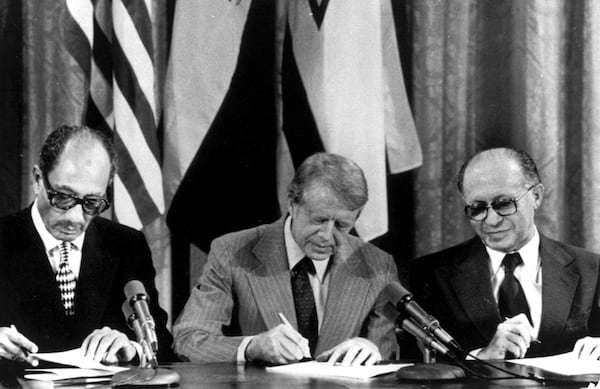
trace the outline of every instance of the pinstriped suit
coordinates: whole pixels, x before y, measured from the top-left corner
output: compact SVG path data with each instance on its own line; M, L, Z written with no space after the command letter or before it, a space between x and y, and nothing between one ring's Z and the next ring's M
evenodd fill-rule
M199 362L236 361L238 348L244 336L256 335L282 323L277 313L282 312L297 329L287 256L284 241L284 217L275 223L225 235L213 241L206 266L200 279L200 283L193 291L174 328L175 342L175 352L184 359ZM374 246L348 235L346 240L339 245L338 251L331 261L329 290L315 355L322 353L349 338L359 336L367 338L377 345L384 359L390 359L396 347L394 332L394 314L379 296L381 290L391 281L397 281L397 271L392 257Z

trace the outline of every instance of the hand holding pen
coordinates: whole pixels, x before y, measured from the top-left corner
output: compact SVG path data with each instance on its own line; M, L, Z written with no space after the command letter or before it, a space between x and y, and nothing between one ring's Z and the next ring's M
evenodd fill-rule
M39 362L37 359L29 354L38 352L38 347L18 331L14 325L9 326L11 327L0 327L0 357L3 358L22 362L26 362L33 366L37 366Z
M250 341L245 351L246 360L253 361L258 360L275 364L285 364L299 361L306 358L310 358L310 352L308 346L308 341L291 326L289 322L281 316L283 323L274 327L267 331L253 337Z
M308 339L302 337L300 341L301 342L300 347L303 355L303 359L312 359L310 351ZM283 313L279 312L278 314L284 324L290 328L295 331L295 330L291 324L283 314Z

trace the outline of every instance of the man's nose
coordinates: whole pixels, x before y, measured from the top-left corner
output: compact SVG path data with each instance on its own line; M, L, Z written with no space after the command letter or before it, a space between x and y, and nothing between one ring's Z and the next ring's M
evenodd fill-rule
M83 211L82 204L78 204L66 211L65 215L68 220L73 223L78 223L80 224L85 222L85 214Z
M490 225L496 225L502 222L503 218L503 216L499 215L492 207L488 208L487 216L484 220L484 222Z
M323 224L320 230L321 236L327 240L328 241L330 241L333 237L333 233L335 226L335 221L331 220L324 223Z

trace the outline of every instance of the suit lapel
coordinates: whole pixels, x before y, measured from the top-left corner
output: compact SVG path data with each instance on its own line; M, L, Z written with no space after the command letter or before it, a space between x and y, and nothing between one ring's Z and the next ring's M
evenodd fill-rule
M464 259L456 264L451 275L451 284L456 294L458 300L467 316L485 339L491 339L495 332L498 323L502 321L499 314L494 296L490 279L489 260L487 253L483 244L478 238L473 238L467 248L467 254Z
M571 269L571 265L574 259L569 255L559 246L551 240L545 237L540 234L541 242L540 252L542 264L542 318L540 328L539 339L548 339L548 334L561 334L568 318L571 306L579 280L579 275Z
M58 287L55 280L55 275L50 264L42 241L33 224L30 214L31 206L17 215L15 229L21 231L21 240L18 245L18 254L9 257L10 262L8 270L18 297L20 300L19 304L28 312L42 312L45 317L55 322L64 320L64 315L60 314L63 310Z
M365 276L370 270L362 260L361 256L346 242L340 246L338 253L331 260L333 261L330 268L330 279L326 304L324 310L323 322L320 328L319 339L317 345L317 354L333 347L341 342L340 335L352 333L353 327L360 322L359 318L363 313L363 309L371 284Z
M256 258L254 265L247 274L247 278L261 316L267 329L274 327L282 323L278 315L279 312L283 313L295 329L297 324L291 287L290 274L284 238L284 217L276 223L266 226L264 232L254 248L253 253Z
M107 254L106 243L96 227L93 221L87 229L82 251L81 268L76 288L75 317L79 328L95 328L101 321L102 316L106 310L106 305L109 299L112 288L112 284L115 278L114 274L117 267L112 257Z

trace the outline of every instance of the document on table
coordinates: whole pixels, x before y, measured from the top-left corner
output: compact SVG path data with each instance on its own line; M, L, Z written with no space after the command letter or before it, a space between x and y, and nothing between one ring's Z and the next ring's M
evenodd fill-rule
M596 360L589 360L579 359L571 352L545 357L519 359L509 360L513 363L536 367L554 373L565 375L575 375L600 374L600 361Z
M265 371L276 373L283 373L315 376L324 377L339 377L361 379L366 379L385 374L397 371L399 369L413 364L386 364L366 366L349 366L333 365L323 362L310 361L308 362L303 362L271 367L267 367Z
M50 369L27 369L24 378L32 380L60 382L65 383L69 380L69 384L78 384L89 383L106 382L111 380L114 372L103 370L99 370L75 368L54 368Z
M76 368L31 369L26 370L30 373L23 378L50 381L96 377L95 380L99 380L103 377L104 380L118 372L126 370L129 368L123 367L106 365L94 360L90 357L85 357L82 349L79 348L66 351L50 353L36 353L32 355L41 360L69 366L75 366Z

